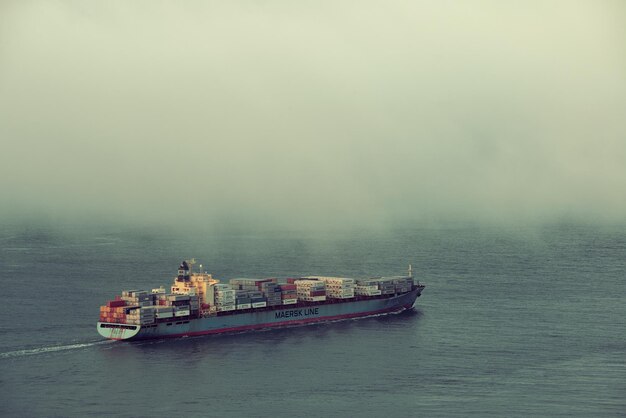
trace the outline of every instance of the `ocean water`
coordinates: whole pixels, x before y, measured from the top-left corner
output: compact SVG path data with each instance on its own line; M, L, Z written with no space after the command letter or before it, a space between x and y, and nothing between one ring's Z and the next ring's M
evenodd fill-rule
M541 227L452 227L381 231L220 233L216 234L185 233L166 230L9 226L0 227L0 410L2 417L128 416L137 417L179 416L218 417L308 416L411 417L457 416L504 417L550 416L601 417L626 416L626 227L554 225ZM402 314L269 331L135 343L102 341L95 329L99 306L126 288L150 288L170 283L182 258L195 257L218 278L329 274L361 277L404 273L411 262L417 278L427 286L415 309Z

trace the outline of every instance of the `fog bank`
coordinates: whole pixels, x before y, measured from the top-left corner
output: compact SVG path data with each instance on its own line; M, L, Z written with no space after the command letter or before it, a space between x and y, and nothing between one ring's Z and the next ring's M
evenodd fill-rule
M279 1L187 2L6 1L0 5L0 210L1 220L32 218L69 221L223 224L327 227L344 226L380 226L438 222L540 222L564 219L594 222L624 222L626 218L626 7L622 1L573 2L559 1L518 3L485 0L468 2L357 1L309 3Z

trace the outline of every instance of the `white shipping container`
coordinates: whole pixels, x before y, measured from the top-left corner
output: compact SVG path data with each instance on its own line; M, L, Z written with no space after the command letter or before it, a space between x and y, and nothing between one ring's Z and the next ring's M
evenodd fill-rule
M218 306L218 311L222 312L227 311L232 311L236 309L236 306L234 305L226 305L224 306Z
M178 317L181 316L186 316L190 315L190 311L188 310L177 310L174 314L174 316Z
M136 315L128 315L127 317L131 318L140 319L153 319L154 317L154 315L140 315L142 316Z
M157 312L156 317L159 318L170 318L174 315L172 311L168 311L170 312Z
M298 298L301 300L308 301L324 301L326 300L326 296L302 296Z
M327 284L331 284L338 285L336 284L343 285L350 285L354 284L354 279L342 278L319 278L319 281L323 281Z
M266 307L267 305L267 303L265 302L254 302L256 303L252 303L252 308L257 308Z
M374 279L371 279L367 280L357 280L357 286L377 286L377 282L378 284L379 280Z
M236 309L240 310L241 309L249 309L253 306L252 305L251 303L248 303L244 304L240 304L236 306Z
M353 284L327 284L326 287L328 289L351 289L355 288L355 285Z
M353 289L334 289L330 290L327 290L326 294L354 294L355 290Z
M225 305L234 304L236 303L236 299L232 298L234 299L222 300L216 300L214 304L217 305Z
M234 296L236 293L236 291L234 290L230 290L226 291L216 291L215 294L216 298L217 297Z
M297 286L311 286L324 285L324 282L316 280L297 280L293 283Z
M348 294L328 294L327 296L331 298L340 299L342 299L351 298L355 296L354 293L350 293Z
M327 293L339 293L337 294L346 293L350 293L355 291L355 289L351 288L336 288L328 289L327 287L326 292Z
M358 285L355 287L355 291L358 292L363 292L374 291L378 290L378 286L375 285L371 286L364 286Z
M282 302L283 305L296 304L298 301L298 299L296 298L292 299L283 299Z

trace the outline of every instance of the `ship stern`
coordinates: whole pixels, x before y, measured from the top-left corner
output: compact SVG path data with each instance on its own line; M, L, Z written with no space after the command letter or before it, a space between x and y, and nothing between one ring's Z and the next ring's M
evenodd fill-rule
M113 340L127 340L132 339L138 335L142 327L138 325L132 325L113 323L101 322L97 322L97 330L99 334L105 338Z

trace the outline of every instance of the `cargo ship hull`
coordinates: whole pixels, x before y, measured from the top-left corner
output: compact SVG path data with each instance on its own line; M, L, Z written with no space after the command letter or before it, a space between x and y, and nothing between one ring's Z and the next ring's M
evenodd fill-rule
M262 309L252 309L244 311L238 311L202 318L175 318L149 325L132 325L102 322L98 322L97 327L99 334L106 338L116 340L134 340L167 338L225 333L309 324L313 323L364 317L383 314L396 313L412 308L417 298L421 293L423 286L415 286L410 292L401 294L375 298L370 298L332 303L326 302L310 303Z

